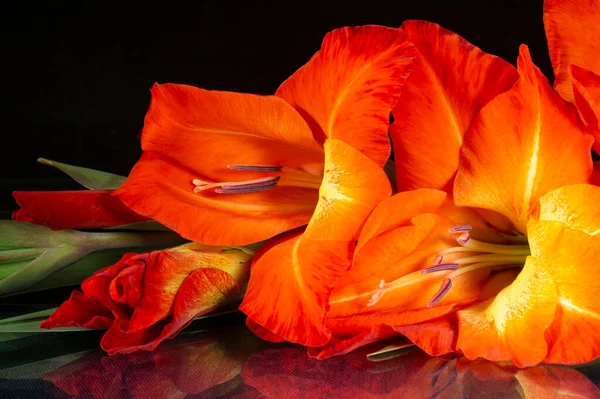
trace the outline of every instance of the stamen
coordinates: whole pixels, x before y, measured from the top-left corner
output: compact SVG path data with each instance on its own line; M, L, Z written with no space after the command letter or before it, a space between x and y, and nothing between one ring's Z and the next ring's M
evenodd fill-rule
M283 166L260 165L240 164L232 164L227 166L228 169L240 171L247 171L268 172L279 172L282 170Z
M211 189L216 188L215 192L223 194L239 194L248 193L267 190L276 186L280 178L279 176L272 176L263 178L255 179L239 182L226 182L210 183L204 182L198 179L194 179L193 182L196 186L193 191L197 193Z
M275 177L265 181L243 184L228 184L221 186L221 188L215 190L216 193L221 194L241 194L257 192L264 191L271 189L275 187L280 177Z
M524 264L526 261L527 255L508 255L491 253L485 254L472 256L455 260L461 266L463 266L475 263L486 262L492 262L496 264Z
M449 230L450 233L467 232L473 229L472 228L470 225L459 225L451 228Z
M478 262L465 267L459 269L447 275L447 279L453 279L463 274L471 272L477 270L488 268L492 268L495 270L499 270L508 269L516 267L520 267L523 262L517 263L512 263L504 262L506 263L490 262Z
M432 266L438 265L442 263L443 257L441 254L435 257L432 263Z
M449 291L452 287L452 282L449 278L445 278L442 283L439 290L438 291L431 300L428 305L429 309L430 308L436 305Z
M381 298L384 294L386 290L385 285L385 280L381 280L379 286L379 287L372 295L368 303L367 304L368 307L374 306Z
M448 263L446 264L441 264L424 269L419 272L422 274L426 274L441 271L457 270L459 268L459 264L457 263Z
M474 252L484 252L500 254L513 255L530 255L530 250L529 245L505 245L493 244L479 241L471 239L467 243L463 244L465 248L467 248Z

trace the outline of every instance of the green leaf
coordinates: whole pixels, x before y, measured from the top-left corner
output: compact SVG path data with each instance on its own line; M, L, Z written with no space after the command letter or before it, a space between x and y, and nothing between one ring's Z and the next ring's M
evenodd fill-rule
M122 185L126 179L126 177L110 173L82 167L75 166L54 161L42 158L39 158L37 162L57 168L71 177L83 186L89 189L98 190L112 190L116 189Z
M150 231L173 231L165 226L157 222L152 220L152 221L139 222L130 224L112 227L105 228L104 230L127 230Z
M31 320L20 322L4 324L0 324L0 333L52 333L67 332L84 331L97 330L95 329L84 328L78 327L59 327L51 329L44 329L40 328L40 324L45 318L41 320Z
M44 310L7 318L0 319L0 325L5 324L15 324L22 323L26 321L37 320L37 319L44 320L52 314L58 308L52 308Z
M80 259L88 253L89 249L72 245L62 245L55 248L50 248L37 258L22 266L17 270L0 280L0 295L4 295L17 292L27 288L41 281L56 272Z

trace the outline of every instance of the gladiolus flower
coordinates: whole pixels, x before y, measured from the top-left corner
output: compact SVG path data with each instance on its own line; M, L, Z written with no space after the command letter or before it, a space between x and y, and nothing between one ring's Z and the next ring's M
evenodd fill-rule
M577 107L581 116L596 138L594 146L595 151L600 153L600 56L600 3L596 0L544 0L544 23L549 46L549 51L556 78L554 86L564 99L574 103Z
M480 357L495 361L511 361L520 368L541 363L577 363L589 361L600 356L600 340L595 332L600 326L600 308L596 299L600 283L589 277L599 273L597 258L600 252L600 219L597 208L600 198L600 188L589 183L592 178L591 137L578 119L574 108L559 97L532 62L527 47L522 45L518 61L518 80L508 91L498 94L477 112L480 103L467 101L448 101L444 112L427 113L436 107L413 110L414 103L400 104L393 113L400 127L414 121L415 112L424 120L440 119L445 125L437 125L441 143L455 142L444 155L459 162L440 162L437 168L415 172L410 184L415 190L402 192L382 202L369 217L361 233L351 270L341 278L331 296L326 325L334 336L328 346L310 350L315 357L326 357L387 336L390 328L406 336L430 354L461 353L471 360ZM443 70L437 86L430 86L423 95L432 97L432 103L454 97L445 93L465 88L460 82L478 82L482 86L472 85L473 92L486 89L486 69L478 70L481 75L465 74L461 62L490 57L481 53L473 57L474 50L433 24L409 21L415 35L440 35L440 40L423 40L418 52L430 51L432 63ZM414 139L404 142L406 151L424 158L432 146L419 137L432 133L427 129L412 131ZM445 121L472 114L472 121L447 125ZM398 161L400 170L409 170L403 157ZM448 51L455 63L442 63ZM408 80L409 89L421 82ZM429 79L428 73L421 73L422 79Z
M397 102L414 57L414 49L401 30L374 26L338 29L325 36L320 52L279 87L275 97L212 91L181 85L155 85L142 136L143 155L124 184L117 192L122 201L138 213L156 220L191 240L211 245L247 245L307 225L305 232L296 230L266 245L257 256L247 294L241 308L249 317L249 323L260 336L312 345L326 343L330 336L322 324L328 296L338 277L349 267L352 248L364 221L377 203L391 194L389 182L382 168L390 154L388 131L390 111Z
M82 283L82 292L74 291L70 299L61 305L50 318L41 324L41 328L52 328L64 326L74 326L90 328L109 328L101 342L101 347L110 354L119 353L128 353L138 350L153 350L160 342L173 337L196 317L241 299L248 279L251 255L239 249L211 247L193 243L170 249L141 254L128 253L115 265L100 270Z

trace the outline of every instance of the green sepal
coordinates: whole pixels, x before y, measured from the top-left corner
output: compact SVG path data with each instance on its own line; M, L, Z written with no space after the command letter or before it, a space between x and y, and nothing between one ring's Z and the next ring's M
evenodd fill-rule
M57 168L68 175L84 187L95 190L113 190L118 188L125 182L126 177L93 169L75 166L42 158L39 158L37 162Z
M125 230L148 231L174 231L167 227L153 220L148 221L140 222L130 224L111 227L104 228L103 230L109 230L107 231L116 230Z
M110 249L120 249L123 254L125 248L129 249L142 247L155 249L164 248L180 244L185 241L177 233L158 231L142 231L90 233L71 230L54 231L47 227L24 222L10 221L0 221L0 296L19 292L33 287L53 274L74 263L90 253ZM108 266L118 260L118 256L108 260L100 258L96 264L98 268ZM93 273L89 271L89 266L94 264L88 263L88 268L83 271L90 274L84 277L80 274L81 281Z
M74 245L62 245L58 247L47 249L42 255L22 265L19 269L4 277L0 282L0 295L4 295L24 290L34 284L38 283L52 274L75 262L85 256L91 251L87 248Z

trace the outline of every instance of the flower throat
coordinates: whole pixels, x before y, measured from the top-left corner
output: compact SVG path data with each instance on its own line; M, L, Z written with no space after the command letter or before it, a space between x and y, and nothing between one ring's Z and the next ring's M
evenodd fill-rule
M366 306L374 306L384 294L387 289L418 280L418 276L412 274L427 275L433 273L440 274L442 281L438 291L429 302L428 307L432 307L439 303L448 293L453 285L452 280L464 274L483 269L491 269L495 271L524 266L527 257L531 254L529 244L500 245L479 241L472 238L470 233L472 229L469 225L453 226L448 232L458 235L456 239L459 246L451 247L440 251L434 260L431 266L389 283L382 280Z

